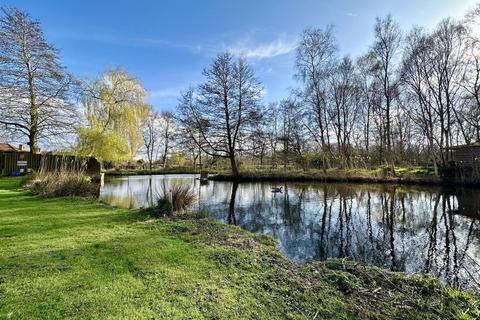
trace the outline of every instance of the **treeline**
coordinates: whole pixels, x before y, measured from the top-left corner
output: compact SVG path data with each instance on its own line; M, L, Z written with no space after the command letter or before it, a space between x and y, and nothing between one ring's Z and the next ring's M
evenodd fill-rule
M324 29L308 28L301 34L296 53L295 68L299 86L290 96L282 101L265 105L261 102L261 89L246 61L241 59L235 60L228 53L219 55L205 72L206 82L183 94L179 110L181 127L207 155L230 158L233 173L239 172L235 160L238 155L255 159L261 164L268 163L274 165L292 162L324 168L337 167L346 168L363 166L385 165L394 170L395 165L430 165L438 175L438 166L448 166L450 147L460 144L472 144L480 141L480 63L479 39L474 29L479 12L471 12L463 22L449 18L442 21L431 31L417 26L409 32L403 32L391 15L376 20L374 27L374 38L366 53L355 59L349 56L340 56L332 26Z
M348 168L378 166L387 166L393 173L397 165L430 165L436 174L449 163L449 148L455 145L480 143L480 58L478 29L480 6L460 21L447 18L432 29L416 27L407 32L403 31L391 15L375 20L374 37L363 55L355 57L340 54L333 27L305 29L299 37L294 66L298 86L284 100L266 104L263 98L265 90L246 59L234 57L228 52L219 54L203 72L204 81L180 94L179 105L174 113L157 113L145 101L148 94L139 80L120 69L110 70L91 80L76 80L61 64L57 50L45 40L39 23L18 8L3 9L0 19L0 121L2 134L28 140L32 152L39 151L39 142L68 137L74 142L70 149L80 154L91 155L108 162L120 161L145 157L151 170L155 163L165 168L172 154L181 154L193 164L211 165L216 162L228 162L233 174L238 174L242 162L274 167L292 165L327 169L333 167Z

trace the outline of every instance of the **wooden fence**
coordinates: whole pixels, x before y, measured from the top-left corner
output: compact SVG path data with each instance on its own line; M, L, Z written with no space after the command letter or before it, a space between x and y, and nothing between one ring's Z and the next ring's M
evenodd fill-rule
M33 170L34 171L44 170L49 171L72 170L78 171L82 170L87 174L93 176L100 176L100 164L94 157L79 157L68 155L42 154L34 154L26 152L13 152L11 153L0 153L0 175L10 175L15 172L19 173Z

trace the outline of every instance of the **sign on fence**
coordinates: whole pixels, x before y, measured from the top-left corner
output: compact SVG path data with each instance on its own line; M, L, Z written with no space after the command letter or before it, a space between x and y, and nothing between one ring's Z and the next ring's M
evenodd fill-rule
M27 165L27 161L19 161L21 160L17 161L17 166L20 167L26 167Z

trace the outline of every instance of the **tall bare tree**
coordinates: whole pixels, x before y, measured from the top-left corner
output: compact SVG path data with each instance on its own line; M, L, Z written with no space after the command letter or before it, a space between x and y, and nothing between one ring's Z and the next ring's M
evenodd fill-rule
M438 114L435 110L434 100L431 93L428 78L431 75L429 51L431 47L431 40L425 31L420 28L414 28L406 38L405 47L405 52L402 69L402 80L407 98L411 105L410 112L410 116L415 123L418 131L420 131L421 136L425 137L427 142L427 152L434 167L435 174L438 175L437 159L438 141L437 128Z
M304 30L301 36L299 45L297 49L296 60L297 77L301 80L304 86L303 91L303 100L308 110L307 114L311 117L312 121L307 122L309 131L317 142L318 141L321 147L324 168L328 167L327 158L326 154L331 152L330 148L329 131L329 125L327 113L327 98L326 87L335 63L337 52L337 48L336 41L333 34L333 27L329 26L325 30L312 28ZM316 127L312 126L313 123Z
M161 137L163 145L162 152L162 165L165 169L167 165L167 160L169 149L171 146L171 142L174 129L174 117L172 113L168 111L165 111L160 114L161 133Z
M462 95L465 103L460 114L462 119L467 125L466 133L468 131L466 139L468 143L473 142L480 142L480 34L474 30L480 21L480 2L473 12L468 15L464 25L466 30L465 34L465 38L466 51L464 59L465 69L464 77L460 83L463 89L463 94Z
M280 113L278 105L275 103L271 103L267 105L266 113L266 117L269 121L264 121L265 129L267 137L268 143L268 147L271 152L271 158L272 166L276 168L277 162L277 155L279 139L280 131Z
M295 159L297 163L302 157L306 150L307 143L306 142L306 125L304 121L302 121L303 114L301 111L300 102L296 94L292 94L290 97L281 101L279 106L280 120L280 134L279 139L282 145L283 164L285 168L288 163L289 159Z
M366 54L358 58L357 63L357 70L359 79L360 91L361 121L360 122L362 126L363 143L363 147L367 156L369 155L373 130L372 130L371 126L373 122L374 112L377 109L381 102L381 90L379 90L379 83L378 81L371 71L374 64L374 57L370 54Z
M142 128L143 140L148 163L149 163L149 170L152 170L153 163L156 158L157 153L161 136L160 123L160 115L157 111L150 110L149 114L142 124Z
M374 42L371 48L371 52L372 56L375 60L375 67L374 71L377 78L382 87L383 99L382 108L384 112L384 135L386 147L386 156L385 160L394 168L392 127L392 123L394 103L398 93L398 74L397 74L400 55L400 49L402 37L400 28L391 15L381 18L377 18L374 29Z
M350 57L345 56L335 69L331 77L330 92L331 90L331 106L329 109L330 116L332 120L332 126L335 133L338 150L339 160L341 166L351 166L351 143L352 133L359 114L359 83L353 62Z
M15 8L5 8L1 10L0 23L0 122L8 132L28 138L31 153L39 152L39 139L51 139L62 134L75 132L74 125L78 119L75 106L72 102L71 92L74 82L72 77L60 63L59 53L45 38L39 22L33 19L25 12Z
M446 150L454 143L459 141L454 141L454 137L457 136L454 132L455 127L454 122L458 121L458 115L459 105L461 102L461 88L460 84L464 75L464 60L467 47L464 36L465 30L464 26L451 19L444 19L437 27L431 36L431 46L429 62L431 66L429 77L427 77L429 88L435 100L436 110L439 118L441 131L440 138L440 145L442 150ZM442 159L444 163L447 161L445 153L442 151Z
M203 72L206 79L198 88L198 95L195 100L192 92L183 95L179 109L180 124L190 133L191 139L195 140L206 154L216 157L229 158L233 175L238 176L238 169L237 154L246 148L242 144L242 140L249 136L261 117L258 108L261 102L263 89L256 78L253 71L246 61L242 59L234 61L231 54L227 52L217 56L210 67Z
M202 126L193 127L188 124L193 120L188 119L187 113L194 108L195 100L195 89L192 87L181 93L180 102L178 109L179 113L176 117L177 129L177 139L178 143L177 146L185 150L189 155L190 153L195 171L197 168L197 160L201 169L202 163L202 148L201 144L204 143L201 137L201 132L197 128Z

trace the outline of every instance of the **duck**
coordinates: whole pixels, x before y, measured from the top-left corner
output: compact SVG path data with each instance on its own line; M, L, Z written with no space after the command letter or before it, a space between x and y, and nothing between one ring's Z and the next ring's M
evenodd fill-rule
M282 188L284 187L272 187L272 190L271 191L275 193L279 193L279 192L281 193L282 192Z

